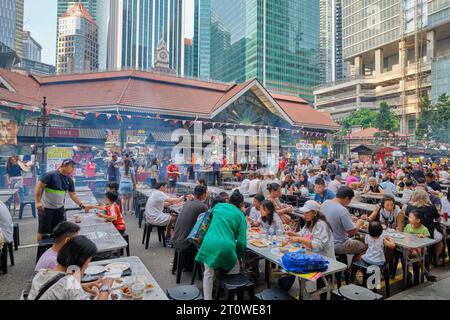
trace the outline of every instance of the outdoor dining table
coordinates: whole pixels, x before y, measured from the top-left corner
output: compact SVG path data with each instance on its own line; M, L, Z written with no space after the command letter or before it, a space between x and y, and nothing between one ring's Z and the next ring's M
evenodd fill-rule
M91 192L91 189L87 186L78 186L80 187L76 187L75 189L77 193L82 192Z
M441 217L440 222L439 222L442 228L443 236L443 252L445 252L447 245L447 238L449 238L449 234L448 230L450 229L450 219L445 220L441 215ZM445 259L443 259L443 262L445 266Z
M0 195L0 201L4 203L5 204L7 204L10 200L13 197L10 195Z
M335 274L344 271L348 266L334 259L323 256L329 262L327 270L321 273L320 278L324 279L325 287L317 290L313 292L306 292L306 283L309 281L315 281L301 277L296 274L287 272L288 273L298 277L300 286L300 299L308 299L326 292L327 294L327 299L330 300L331 298L331 292L334 287L335 278ZM268 272L267 278L268 280L267 284L270 289L271 262L281 267L279 260L283 254L276 252L276 248L270 246L266 247L257 247L253 245L249 242L247 242L247 249L259 256L265 259L266 263L266 272ZM305 253L311 253L313 252L307 251Z
M17 193L18 193L19 189L0 189L0 196L4 196L6 199L7 197L6 201L2 201L6 204L8 203L9 204L10 202ZM16 206L14 201L13 213L15 216L16 212Z
M103 218L99 218L96 213L92 212L86 213L85 212L80 210L81 211L70 211L66 213L66 220L69 221L76 223L81 227L83 227L93 225L103 225L106 223L111 223ZM74 218L78 215L81 220L81 222L76 222Z
M352 201L348 206L349 208L369 212L373 212L377 206L377 205L370 204L356 201Z
M368 199L372 199L380 201L382 200L384 195L383 194L371 193L362 193L360 196L363 198ZM396 203L402 204L406 204L408 201L405 199L398 197L394 197Z
M127 243L122 236L111 222L105 222L102 224L96 224L80 225L80 235L84 235L96 244L99 253L113 251L121 249L126 248L128 244Z
M225 187L236 188L240 187L242 183L240 182L230 181L226 181L221 184Z
M144 293L143 300L168 300L168 298L160 286L152 275L140 259L139 257L135 256L128 257L123 257L114 259L104 260L89 263L89 266L100 265L105 266L111 263L118 262L125 262L130 264L131 276L145 276L146 282L152 284L154 288Z

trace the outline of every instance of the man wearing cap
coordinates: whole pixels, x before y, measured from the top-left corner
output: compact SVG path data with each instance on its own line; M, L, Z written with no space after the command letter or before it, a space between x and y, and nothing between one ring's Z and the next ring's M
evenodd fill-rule
M42 176L39 182L36 186L35 193L36 206L38 210L38 232L37 237L38 241L42 240L43 234L51 234L56 225L65 220L64 209L64 204L66 193L68 192L71 199L84 210L84 206L75 191L74 181L70 176L75 167L75 162L71 159L65 159L57 170L48 172Z

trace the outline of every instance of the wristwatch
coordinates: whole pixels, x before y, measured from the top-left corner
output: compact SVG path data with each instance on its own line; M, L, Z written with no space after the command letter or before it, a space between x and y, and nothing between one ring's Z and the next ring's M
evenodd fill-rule
M81 203L79 206L81 209L85 209L85 206Z
M100 287L99 291L100 293L105 292L109 293L111 290L110 286L106 284L104 284Z

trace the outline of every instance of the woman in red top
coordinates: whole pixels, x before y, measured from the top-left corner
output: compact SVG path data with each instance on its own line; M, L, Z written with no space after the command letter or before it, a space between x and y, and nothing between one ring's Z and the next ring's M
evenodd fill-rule
M96 209L106 211L106 214L101 213L97 213L98 217L103 218L113 223L117 230L122 234L126 231L126 226L121 213L120 207L117 203L118 193L114 191L107 191L105 197L105 203L103 206L97 205L85 205L85 211L87 212L91 209Z

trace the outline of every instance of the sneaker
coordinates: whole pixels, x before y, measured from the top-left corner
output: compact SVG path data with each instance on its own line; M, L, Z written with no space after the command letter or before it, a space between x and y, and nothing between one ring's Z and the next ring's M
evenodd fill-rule
M425 273L424 274L427 280L428 281L432 282L436 282L437 280L435 276L431 274L430 273L429 271L425 271Z
M171 240L170 239L166 239L165 242L166 242L166 246L169 248L174 248L174 246Z

